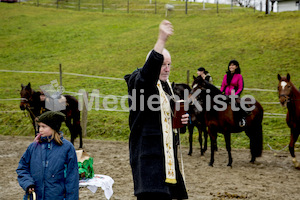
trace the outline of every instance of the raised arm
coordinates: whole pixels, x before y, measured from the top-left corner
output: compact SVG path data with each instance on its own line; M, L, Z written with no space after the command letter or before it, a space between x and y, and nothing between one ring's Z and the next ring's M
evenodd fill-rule
M159 79L160 70L163 63L164 58L162 54L163 51L165 47L166 42L169 36L173 34L173 27L169 21L165 20L163 20L159 26L159 33L157 41L155 44L154 49L148 54L147 59L140 73L140 76L136 76L135 79L135 84L134 88L142 88L150 86L151 87L156 87L157 80Z
M165 46L165 44L169 36L173 34L173 27L171 23L172 22L166 21L168 20L163 20L160 25L159 28L159 34L158 39L154 47L154 50L158 53L162 54L162 52Z

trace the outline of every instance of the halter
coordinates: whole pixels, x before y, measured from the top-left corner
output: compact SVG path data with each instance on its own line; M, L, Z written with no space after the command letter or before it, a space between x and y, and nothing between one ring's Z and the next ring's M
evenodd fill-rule
M300 101L300 99L294 99L292 98L288 95L284 94L280 94L279 97L280 99L280 97L284 97L287 103L291 102L292 101Z
M280 94L279 97L279 98L284 97L286 102L288 103L292 100L291 99L288 95L284 94Z

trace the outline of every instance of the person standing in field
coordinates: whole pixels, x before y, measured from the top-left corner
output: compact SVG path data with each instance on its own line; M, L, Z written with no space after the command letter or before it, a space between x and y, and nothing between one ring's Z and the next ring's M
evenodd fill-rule
M59 131L62 123L65 119L65 115L61 112L47 111L38 117L37 121L39 126L39 133L32 144L31 143L21 158L17 170L19 185L24 189L25 193L24 200L34 191L36 194L38 200L79 200L79 178L77 158L74 146L62 136L62 132Z
M172 129L172 112L169 97L174 95L168 79L171 68L171 55L165 48L165 44L167 40L173 33L173 29L172 25L169 21L163 20L159 27L159 36L153 50L148 54L147 59L143 67L134 71L133 73L124 77L127 83L129 96L137 95L135 99L129 98L130 113L129 116L129 125L131 131L129 141L130 165L131 165L134 185L134 193L137 197L137 200L160 200L183 199L188 199L185 184L181 173L179 167L177 156L177 146L179 143L178 133ZM182 124L187 124L189 115L183 114L181 120Z

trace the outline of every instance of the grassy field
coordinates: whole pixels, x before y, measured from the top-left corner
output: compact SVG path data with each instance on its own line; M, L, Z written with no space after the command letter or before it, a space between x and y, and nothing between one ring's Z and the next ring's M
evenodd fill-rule
M59 64L62 64L63 72L120 78L144 64L145 57L156 41L158 32L158 25L164 17L164 12L157 14L146 13L92 12L30 6L21 4L10 4L0 3L1 18L0 23L0 70L43 71L58 72ZM196 75L196 69L201 66L207 68L213 77L215 85L220 85L230 59L237 59L240 63L246 88L255 88L277 90L277 74L285 75L290 72L292 80L296 86L300 86L300 12L273 13L268 15L248 9L240 9L233 12L216 13L203 11L187 15L182 12L173 12L168 18L173 24L176 33L169 39L167 46L172 56L172 72L169 80L179 83L187 81L187 69L192 75ZM127 140L129 135L128 120L128 112L93 111L89 111L87 134L89 138L116 140ZM0 71L0 111L19 111L19 101L10 101L2 99L19 98L20 83L26 84L30 81L34 89L38 90L40 85L50 84L52 80L59 79L58 74L13 73ZM93 89L98 89L101 95L115 95L122 96L127 94L126 81L63 75L63 85L67 91L78 92L81 88L91 93ZM284 118L270 118L266 115L263 122L264 138L264 148L268 150L267 143L277 150L285 147L289 140L289 131ZM23 113L10 113L0 112L0 128L1 134L20 135L33 135L29 119L25 117ZM244 90L243 94L253 95L259 102L278 102L278 96L277 92ZM248 140L244 133L232 135L233 148L249 148ZM266 113L286 113L286 109L277 104L270 105L262 104ZM185 145L188 141L188 136L184 134L181 139ZM220 146L224 146L223 136L218 141ZM64 125L64 131L69 134Z

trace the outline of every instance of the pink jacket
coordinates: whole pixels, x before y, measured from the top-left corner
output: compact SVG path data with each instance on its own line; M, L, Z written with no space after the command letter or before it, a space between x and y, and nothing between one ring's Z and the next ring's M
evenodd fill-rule
M221 92L224 92L225 89L225 95L231 95L231 91L234 90L235 90L235 95L240 95L243 90L244 85L243 84L243 78L241 74L234 74L232 79L230 85L227 84L227 74L226 74L223 79L221 87Z

